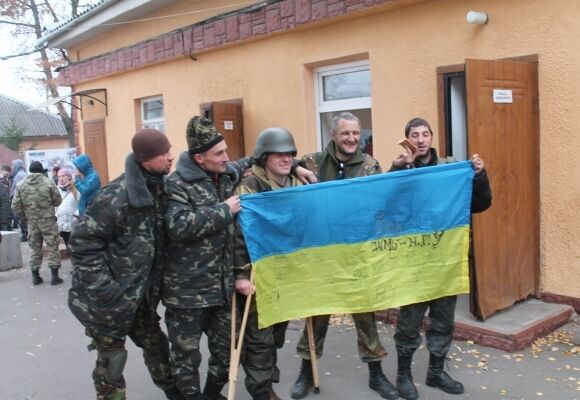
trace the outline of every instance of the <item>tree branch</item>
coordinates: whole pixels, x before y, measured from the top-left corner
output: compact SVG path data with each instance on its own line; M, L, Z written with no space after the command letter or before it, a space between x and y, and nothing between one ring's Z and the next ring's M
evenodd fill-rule
M0 56L0 60L6 60L19 57L28 55L33 54L39 51L40 50L31 50L33 51L22 52L24 53L15 54L4 56Z
M25 23L13 21L4 20L0 20L0 24L6 24L10 25L19 26L30 28L34 28L36 26L33 24Z

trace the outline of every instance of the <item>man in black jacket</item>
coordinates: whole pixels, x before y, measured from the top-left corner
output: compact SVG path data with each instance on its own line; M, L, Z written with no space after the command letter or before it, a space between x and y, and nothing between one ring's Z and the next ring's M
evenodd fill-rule
M97 349L97 360L93 378L98 400L125 400L125 383L123 372L127 356L125 341L127 336L142 350L145 363L155 384L164 391L169 400L183 400L176 386L176 381L170 372L168 339L161 329L156 308L159 302L165 240L163 218L167 198L164 178L170 171L173 160L168 139L162 132L152 129L143 129L135 134L132 140L133 153L128 154L125 163L125 172L102 189L89 206L72 231L70 242L73 270L72 286L69 292L69 306L73 314L85 327L85 333L92 339L89 349Z
M437 387L449 394L460 394L464 392L463 385L449 376L443 369L445 359L453 337L454 327L454 315L457 296L448 296L442 298L401 307L395 334L395 341L398 358L397 385L400 397L409 400L418 399L418 393L412 379L411 370L412 356L421 343L420 329L423 317L428 308L431 324L426 333L427 345L430 355L426 384L433 387ZM435 149L431 147L433 137L433 133L428 122L421 118L414 118L406 124L405 135L416 147L415 152L406 147L404 152L392 162L392 167L388 172L412 168L418 168L443 164L452 160L439 158ZM490 207L492 196L488 178L483 162L477 153L470 158L475 172L471 208L472 213L482 212Z

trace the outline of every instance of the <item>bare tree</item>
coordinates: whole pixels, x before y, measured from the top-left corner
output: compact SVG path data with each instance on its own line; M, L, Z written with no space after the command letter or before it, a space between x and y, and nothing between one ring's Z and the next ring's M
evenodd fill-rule
M13 54L0 55L0 60L6 60L14 58L38 54L37 64L40 68L43 76L38 82L45 87L48 94L53 98L59 97L59 88L52 72L58 67L65 64L68 60L64 50L54 51L44 47L33 48L31 43L42 37L45 32L45 25L63 23L68 19L78 16L79 9L90 4L90 0L83 1L79 0L0 0L0 25L8 26L14 37L21 37L29 44L21 44ZM74 147L74 131L71 117L66 107L60 102L55 105L68 133L70 145ZM67 19L61 21L63 14Z

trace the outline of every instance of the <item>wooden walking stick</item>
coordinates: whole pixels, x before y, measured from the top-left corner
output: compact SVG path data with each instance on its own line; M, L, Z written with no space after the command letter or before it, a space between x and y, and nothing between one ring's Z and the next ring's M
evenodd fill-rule
M252 297L252 292L246 297L246 301L242 318L239 336L237 346L235 344L235 330L234 303L232 299L232 328L231 349L229 375L228 394L227 400L235 400L235 392L242 346ZM252 267L250 279L252 286L254 283L254 271ZM234 299L238 294L234 293Z
M319 395L320 391L319 376L318 374L317 361L314 336L313 330L313 326L312 317L306 317L306 323L308 339L309 349L312 368L313 381L314 387L314 393Z

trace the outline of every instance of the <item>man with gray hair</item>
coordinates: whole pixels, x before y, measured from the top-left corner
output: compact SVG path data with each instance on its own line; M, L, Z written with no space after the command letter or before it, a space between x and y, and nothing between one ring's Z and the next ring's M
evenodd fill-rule
M360 119L350 112L342 112L334 117L331 130L331 139L325 151L306 155L302 158L306 168L314 172L320 182L359 177L381 173L381 168L377 160L362 152L360 148ZM381 359L387 356L387 352L380 342L378 335L374 312L352 314L356 327L358 339L358 350L362 361L368 365L369 371L369 387L379 393L382 398L394 400L398 398L398 391L388 380L382 371ZM306 397L313 386L313 380L307 334L304 328L303 334L297 346L297 351L302 359L302 363L298 379L292 388L291 397L296 400ZM321 357L330 317L330 315L312 316L316 354L316 358Z

